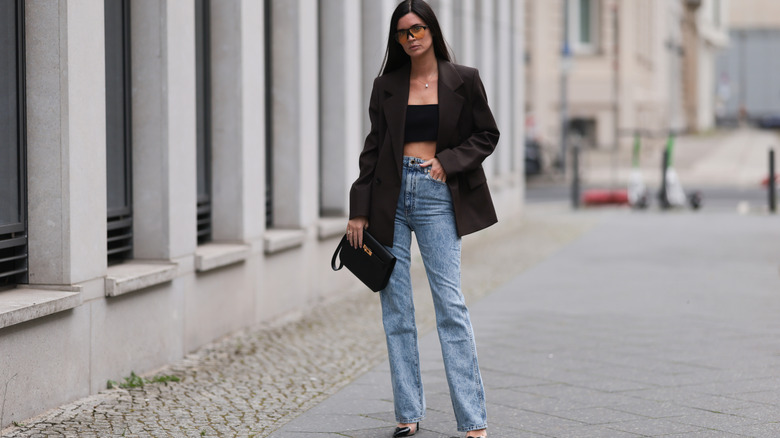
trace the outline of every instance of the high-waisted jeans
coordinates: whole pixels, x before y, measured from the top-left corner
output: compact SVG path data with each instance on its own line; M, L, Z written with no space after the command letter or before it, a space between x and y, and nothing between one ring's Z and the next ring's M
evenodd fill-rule
M388 285L381 293L382 314L389 355L396 419L400 423L416 423L425 416L425 401L421 374L410 271L411 232L415 233L427 274L433 298L438 331L451 399L459 432L487 428L484 389L478 364L476 347L469 315L460 286L461 239L457 234L451 196L446 183L434 180L429 174L429 167L421 168L422 159L404 157L402 186L395 219L393 248L387 248L396 256L397 262Z

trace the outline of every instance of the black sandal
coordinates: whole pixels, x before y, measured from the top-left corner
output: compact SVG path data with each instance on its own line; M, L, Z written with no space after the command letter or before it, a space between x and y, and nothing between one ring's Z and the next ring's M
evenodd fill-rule
M419 429L419 422L417 422L413 432L411 428L412 427L406 426L408 427L396 427L396 428L393 435L394 438L399 437L403 437L412 436L416 434Z

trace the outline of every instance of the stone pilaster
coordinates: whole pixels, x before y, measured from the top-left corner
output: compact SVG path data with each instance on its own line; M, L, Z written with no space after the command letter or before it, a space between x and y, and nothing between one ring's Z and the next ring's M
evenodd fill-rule
M149 0L141 2L131 2L131 46L133 162L134 255L136 259L172 259L193 253L196 246L196 159L194 154L196 138L195 91L195 12L193 3L173 0Z
M272 111L273 219L273 228L305 228L314 224L318 217L319 147L318 8L316 0L274 0L272 4L271 60L272 64Z
M35 285L69 285L106 275L106 142L104 36L104 19L103 2L69 1L56 2L26 2L27 39L26 66L29 264L29 283Z
M261 238L265 227L265 149L266 145L265 106L266 94L265 85L264 10L262 2L254 0L221 0L210 2L211 28L212 167L212 217L213 237L214 241L243 242Z
M320 111L322 123L321 132L321 167L320 171L321 213L325 215L346 215L349 209L348 200L348 192L351 184L357 176L358 168L357 160L363 143L363 131L362 122L368 103L362 93L361 56L362 39L353 30L359 30L361 1L357 0L324 0L321 5L320 42L322 51L328 50L329 55L322 58L322 63L320 67L322 88L321 92Z

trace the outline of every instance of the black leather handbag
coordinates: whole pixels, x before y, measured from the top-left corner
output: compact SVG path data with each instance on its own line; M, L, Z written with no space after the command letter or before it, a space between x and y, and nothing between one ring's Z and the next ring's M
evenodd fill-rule
M397 259L367 231L363 231L363 246L358 249L352 248L345 234L336 248L331 261L331 266L334 271L339 271L344 265L359 279L373 291L377 292L385 288L389 280ZM340 261L339 265L336 264L338 258Z

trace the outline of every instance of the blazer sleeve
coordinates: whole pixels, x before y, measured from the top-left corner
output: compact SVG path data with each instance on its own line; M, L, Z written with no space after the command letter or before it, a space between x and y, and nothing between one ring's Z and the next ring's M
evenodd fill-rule
M479 72L475 68L470 89L470 100L472 124L472 134L460 145L441 151L436 155L448 176L476 169L494 151L499 139L500 133L488 104L487 97L483 84L479 76Z
M369 104L369 116L371 127L370 131L365 140L363 149L359 157L359 175L355 182L351 186L349 197L350 206L349 219L361 216L369 217L371 194L371 186L377 161L381 138L381 134L383 130L381 124L379 93L377 90L377 80L375 78Z

